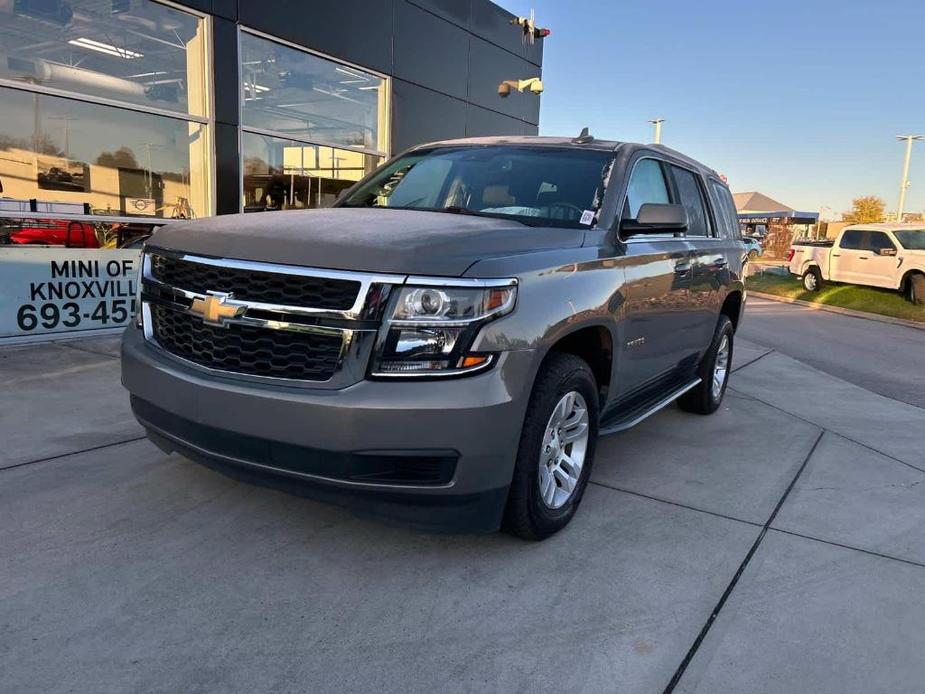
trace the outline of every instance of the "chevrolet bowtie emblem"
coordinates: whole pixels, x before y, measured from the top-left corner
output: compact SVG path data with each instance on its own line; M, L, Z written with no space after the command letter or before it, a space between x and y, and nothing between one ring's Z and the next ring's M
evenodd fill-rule
M192 314L200 316L205 324L225 327L227 321L243 314L245 310L244 306L225 303L234 296L229 293L211 292L202 298L194 298L189 310Z

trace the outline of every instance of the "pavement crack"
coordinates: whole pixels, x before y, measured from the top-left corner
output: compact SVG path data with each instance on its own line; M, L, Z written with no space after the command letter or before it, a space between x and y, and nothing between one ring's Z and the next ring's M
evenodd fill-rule
M762 527L761 524L732 516L692 506L678 502L654 496L604 483L589 479L589 483L600 487L653 501L670 505L688 510L697 512L720 518L750 525L757 527Z
M758 536L730 581L704 625L665 689L663 694L671 694L679 683L714 623L763 540L780 510L815 452L826 432L824 429L819 434L793 478L783 493L768 519L764 524Z
M733 369L731 373L734 373L751 365L762 359L767 356L775 352L775 349L768 349L768 351L749 361Z
M912 565L921 568L925 568L925 563L878 552L851 545L841 543L816 537L793 531L777 528L771 528L770 531L817 542L824 544L858 552L880 558Z
M146 436L138 436L130 438L77 450L37 459L22 462L3 467L0 467L0 473L11 470L35 464L57 460L59 459L118 446L143 440L147 438Z
M85 353L108 358L109 359L120 359L119 355L116 355L102 351L94 350L65 341L54 343L61 346Z
M752 399L763 404L822 430L889 459L906 466L919 472L925 473L925 469L889 454L839 432L827 428L819 423L785 409L766 400L750 394L745 394ZM736 394L744 394L740 391L735 390ZM729 390L734 390L730 385Z

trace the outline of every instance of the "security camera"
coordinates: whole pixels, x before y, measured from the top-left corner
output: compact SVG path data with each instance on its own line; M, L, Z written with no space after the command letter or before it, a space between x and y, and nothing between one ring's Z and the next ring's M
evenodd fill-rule
M532 94L538 95L543 92L543 85L540 78L530 78L525 80L506 80L500 83L498 87L498 93L503 98L509 96L514 89L521 93L528 88Z

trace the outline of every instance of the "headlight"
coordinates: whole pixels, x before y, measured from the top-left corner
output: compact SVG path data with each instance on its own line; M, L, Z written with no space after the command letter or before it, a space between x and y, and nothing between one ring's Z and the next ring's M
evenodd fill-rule
M484 324L513 310L516 298L516 280L461 280L453 284L407 285L393 295L382 330L372 372L372 376L437 376L456 375L482 369L490 365L493 354L471 354L469 350L479 330Z

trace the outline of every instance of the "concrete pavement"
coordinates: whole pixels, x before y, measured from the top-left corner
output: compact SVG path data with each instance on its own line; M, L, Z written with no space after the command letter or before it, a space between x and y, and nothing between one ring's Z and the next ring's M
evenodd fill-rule
M602 440L585 503L569 528L544 543L524 543L505 536L434 535L357 518L344 510L238 482L154 448L133 428L118 377L113 340L0 350L0 415L0 501L0 690L21 692L238 691L412 692L503 691L662 692L671 684L677 692L914 692L925 679L925 626L924 459L925 411L865 390L756 343L738 340L730 395L715 416L700 417L669 408L634 430Z
M741 328L741 336L750 341L764 345L828 373L894 399L925 408L925 330L873 321L750 296L745 319Z

